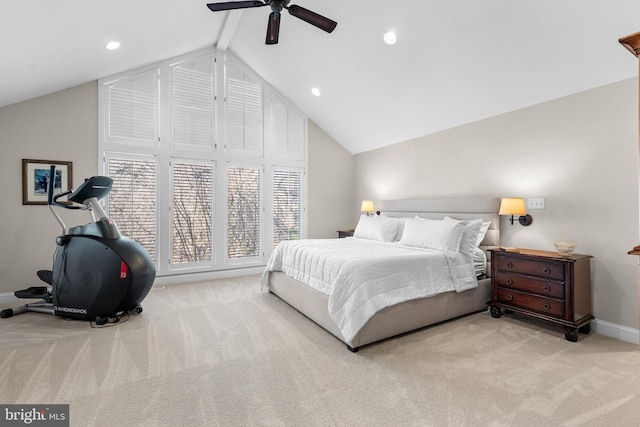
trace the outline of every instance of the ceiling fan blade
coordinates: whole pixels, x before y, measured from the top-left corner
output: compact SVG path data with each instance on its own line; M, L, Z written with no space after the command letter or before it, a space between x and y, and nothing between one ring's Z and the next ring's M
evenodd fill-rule
M270 45L271 44L277 44L279 35L280 20L281 16L279 12L272 12L269 17L268 24L266 39L266 44Z
M210 3L206 6L212 11L221 11L237 9L257 7L266 6L267 4L257 0L253 0L249 1L237 1L214 3Z
M322 16L314 12L296 5L292 5L287 7L290 14L311 24L329 33L330 33L337 27L337 22Z

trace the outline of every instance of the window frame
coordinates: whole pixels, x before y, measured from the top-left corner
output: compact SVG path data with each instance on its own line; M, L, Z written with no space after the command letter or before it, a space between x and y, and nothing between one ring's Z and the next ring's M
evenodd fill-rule
M273 196L272 175L275 169L290 168L302 171L304 175L302 192L303 216L301 220L301 238L307 238L307 216L308 118L270 86L257 74L229 52L218 52L214 49L205 49L165 60L153 65L104 78L99 80L99 117L100 139L98 145L99 166L101 174L106 174L106 158L115 152L131 155L154 156L158 159L156 221L158 233L156 239L157 277L180 274L227 271L237 272L241 269L263 266L273 250ZM172 165L172 161L214 164L213 192L214 198L212 210L213 222L213 259L209 262L172 264ZM213 148L172 144L171 104L172 100L171 83L172 66L189 61L193 61L209 55L214 59L214 137ZM104 135L106 123L105 85L118 79L124 78L156 70L159 77L158 92L158 141L149 145L109 141ZM227 258L227 179L226 172L228 163L255 165L262 167L261 183L261 251L260 256L239 260ZM239 68L251 79L262 87L262 132L260 153L227 149L227 126L226 71L224 67L228 62ZM302 119L304 139L301 149L302 154L290 155L271 149L277 145L274 141L275 119L272 104L274 98Z

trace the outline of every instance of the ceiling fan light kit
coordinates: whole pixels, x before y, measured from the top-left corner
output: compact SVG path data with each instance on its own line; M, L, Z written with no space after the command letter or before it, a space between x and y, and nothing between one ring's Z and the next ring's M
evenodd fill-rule
M337 22L297 5L289 5L290 0L267 0L263 1L253 0L251 1L243 1L210 3L206 6L213 12L266 6L270 6L272 11L269 16L267 29L266 44L277 44L278 42L281 13L282 9L286 9L292 15L330 34L337 27Z

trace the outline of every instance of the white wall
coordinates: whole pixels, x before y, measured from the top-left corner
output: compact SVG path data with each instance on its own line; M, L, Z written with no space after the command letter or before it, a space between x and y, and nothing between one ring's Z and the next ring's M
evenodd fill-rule
M553 243L566 236L577 244L575 252L592 255L592 279L593 313L596 319L638 329L638 297L637 258L626 254L638 241L638 79L631 79L513 112L432 135L364 153L355 156L355 201L362 199L376 200L433 196L492 195L503 197L545 197L547 209L529 212L534 217L532 226L510 225L502 218L502 245L555 251ZM359 212L353 212L354 222Z

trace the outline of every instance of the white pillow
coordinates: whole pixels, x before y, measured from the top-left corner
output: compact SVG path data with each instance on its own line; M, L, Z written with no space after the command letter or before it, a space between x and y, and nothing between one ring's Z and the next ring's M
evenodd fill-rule
M476 246L480 246L480 245L484 239L487 232L492 222L488 221L488 222L483 221L479 232L477 238Z
M482 219L477 219L473 220L464 221L463 232L461 241L460 246L460 253L466 254L472 257L474 251L477 247L476 243L478 234L480 232L482 225Z
M471 253L472 249L480 246L491 224L491 222L482 221L482 219L477 219L473 220L469 220L463 221L465 231L463 234L462 241L460 247L460 252L464 252ZM446 218L455 219L447 216Z
M459 251L463 230L463 222L448 218L441 220L426 219L417 217L413 219L407 219L405 225L400 244L438 250L451 254L455 254Z
M373 216L361 215L360 219L354 232L354 237L375 240L385 242L397 241L400 235L404 221L400 219L377 216Z

